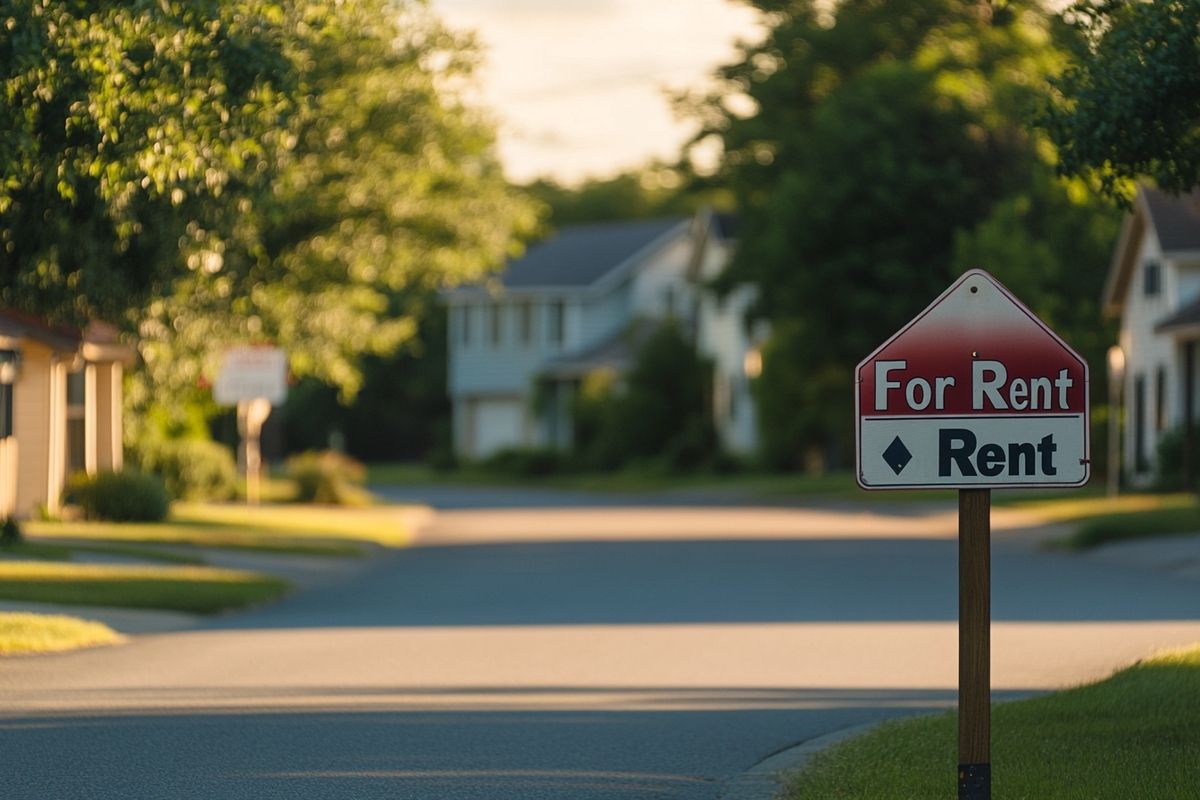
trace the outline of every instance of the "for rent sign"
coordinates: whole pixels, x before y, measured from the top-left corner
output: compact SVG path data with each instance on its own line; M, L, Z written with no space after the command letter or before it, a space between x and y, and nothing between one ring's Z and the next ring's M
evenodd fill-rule
M1071 487L1085 484L1089 476L1088 365L1003 286L981 269L966 273L911 322L858 365L856 379L858 482L866 489L921 488Z

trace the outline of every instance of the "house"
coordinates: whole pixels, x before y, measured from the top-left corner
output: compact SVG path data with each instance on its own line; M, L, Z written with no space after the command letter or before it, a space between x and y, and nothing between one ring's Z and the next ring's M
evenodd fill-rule
M1122 450L1122 469L1134 484L1145 484L1153 478L1159 442L1168 431L1186 428L1189 416L1194 420L1197 406L1197 342L1200 338L1200 190L1178 198L1145 186L1138 191L1131 213L1126 217L1109 272L1104 297L1104 312L1120 319L1119 341L1125 364L1122 392L1126 411Z
M114 327L94 322L83 330L53 325L37 317L12 310L0 309L0 518L27 517L40 507L57 511L67 476L76 471L120 470L122 463L122 376L124 366L134 361L133 350L118 342Z
M631 221L569 226L534 246L489 283L461 287L446 293L450 329L448 385L453 407L454 449L459 456L477 460L509 447L569 448L572 443L571 399L583 378L597 369L626 370L636 357L638 323L673 318L694 336L699 350L715 361L713 419L727 449L747 453L756 446L756 424L746 371L747 360L753 365L759 331L746 330L745 315L755 296L747 286L718 299L705 285L723 270L733 246L733 218L704 211L695 217Z

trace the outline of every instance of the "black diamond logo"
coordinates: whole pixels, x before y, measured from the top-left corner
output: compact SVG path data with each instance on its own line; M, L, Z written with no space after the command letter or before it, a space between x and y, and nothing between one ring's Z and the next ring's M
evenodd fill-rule
M913 456L897 435L883 453L883 457L888 466L892 468L896 475L899 475L911 460Z

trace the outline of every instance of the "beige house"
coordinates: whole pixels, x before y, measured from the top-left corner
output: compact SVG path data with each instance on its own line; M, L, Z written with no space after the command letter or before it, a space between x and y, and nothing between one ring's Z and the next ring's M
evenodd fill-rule
M78 471L120 470L122 463L122 376L124 366L134 362L134 351L118 342L114 328L95 322L84 330L52 325L34 316L0 308L0 517L29 517L40 505L52 512L58 510L67 476Z

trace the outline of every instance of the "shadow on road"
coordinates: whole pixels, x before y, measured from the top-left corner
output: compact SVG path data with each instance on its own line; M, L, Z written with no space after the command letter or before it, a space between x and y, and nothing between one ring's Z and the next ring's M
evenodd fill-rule
M946 539L888 539L547 541L418 547L389 557L351 583L309 592L258 612L212 621L209 626L224 629L318 627L563 625L710 623L955 621L957 617L957 544ZM1018 548L997 548L993 558L993 617L994 621L1097 622L1200 619L1200 595L1191 583L1064 555L1031 553Z
M228 708L103 713L84 717L30 716L0 720L0 746L7 755L0 770L0 791L6 799L154 797L191 798L485 798L508 797L607 800L647 797L705 800L720 797L723 779L749 768L762 757L762 744L773 737L778 750L828 730L880 719L941 710L954 704L953 691L761 689L637 689L674 708L626 711L614 700L614 708L537 709L538 697L526 708L530 693L582 695L587 703L632 691L590 687L525 689L511 699L516 709L495 709L474 698L440 698L441 692L378 686L373 701L401 693L411 705L403 710L356 711L339 707L337 686L310 690L332 699L329 707L303 711L239 708L240 696L227 697ZM512 690L480 686L478 693L501 703ZM67 752L74 753L70 769L55 768ZM169 708L173 698L156 699Z

